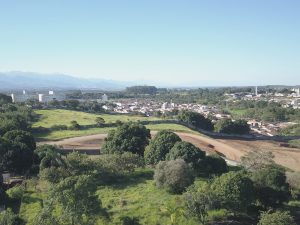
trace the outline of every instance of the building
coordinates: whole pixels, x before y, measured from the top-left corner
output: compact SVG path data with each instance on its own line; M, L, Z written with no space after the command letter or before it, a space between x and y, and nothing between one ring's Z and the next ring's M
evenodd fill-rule
M104 102L108 101L108 96L105 94L103 94L102 97L102 101Z

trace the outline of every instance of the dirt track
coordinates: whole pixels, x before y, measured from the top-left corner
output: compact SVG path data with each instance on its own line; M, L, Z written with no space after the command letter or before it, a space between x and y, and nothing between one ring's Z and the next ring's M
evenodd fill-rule
M256 141L234 140L218 139L214 139L204 136L194 134L179 132L175 132L180 136L182 140L187 141L192 143L203 150L210 153L213 152L218 152L222 154L227 158L235 161L239 161L241 156L253 150L272 151L275 156L275 160L277 163L287 167L291 169L300 171L300 149L289 148L283 147L279 147L279 142L265 141ZM96 135L92 135L80 137L70 138L59 141L45 142L41 142L40 144L44 143L57 145L63 147L61 148L72 150L72 149L81 150L99 150L107 134L98 134ZM157 132L151 132L153 137Z

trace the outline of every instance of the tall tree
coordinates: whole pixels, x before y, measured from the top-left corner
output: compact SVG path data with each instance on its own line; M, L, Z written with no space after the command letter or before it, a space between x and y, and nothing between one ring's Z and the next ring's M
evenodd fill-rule
M164 161L166 157L166 155L171 149L175 144L177 142L181 141L180 137L176 134L172 132L167 130L163 130L163 131L158 132L155 137L151 140L149 145L146 148L144 157L145 159L146 164L156 164L160 161Z
M142 156L144 155L145 147L149 144L150 134L150 130L148 129L144 126L140 124L134 123L125 123L117 128L117 129L110 131L101 150L105 153L116 153L131 152Z

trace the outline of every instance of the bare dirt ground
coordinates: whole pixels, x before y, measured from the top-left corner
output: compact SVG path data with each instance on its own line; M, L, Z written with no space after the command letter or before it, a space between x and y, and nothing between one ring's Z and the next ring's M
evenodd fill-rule
M279 142L267 141L232 140L226 139L214 139L209 137L193 134L181 132L175 132L180 136L182 140L190 142L208 153L217 152L223 155L230 160L239 161L241 156L242 156L253 150L272 151L275 156L276 163L280 164L294 170L300 171L300 149L294 148L280 147ZM96 151L99 150L104 141L106 134L99 134L95 135L91 135L87 136L70 138L59 141L45 142L41 142L38 144L49 144L61 146L63 149L70 150ZM151 135L153 136L158 132L151 132Z

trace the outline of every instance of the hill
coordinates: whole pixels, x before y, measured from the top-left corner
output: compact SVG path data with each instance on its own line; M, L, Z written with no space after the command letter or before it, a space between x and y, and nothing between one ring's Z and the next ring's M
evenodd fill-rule
M15 71L13 72L0 72L0 89L3 90L26 89L47 89L51 88L62 89L92 89L115 90L123 89L127 86L132 85L129 83L110 80L100 79L84 79L62 74L44 74L40 73L24 72Z

